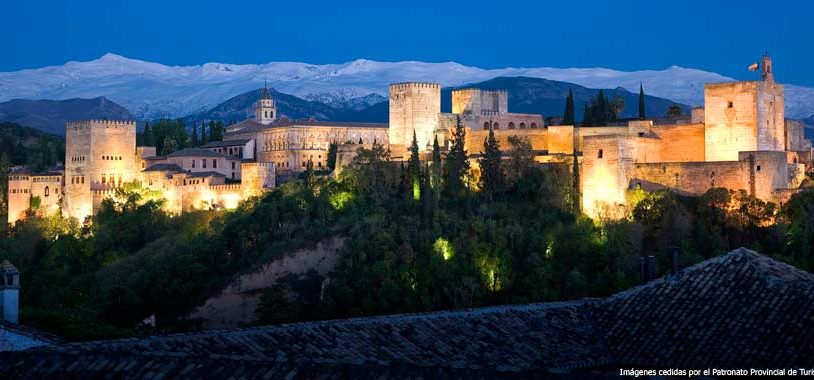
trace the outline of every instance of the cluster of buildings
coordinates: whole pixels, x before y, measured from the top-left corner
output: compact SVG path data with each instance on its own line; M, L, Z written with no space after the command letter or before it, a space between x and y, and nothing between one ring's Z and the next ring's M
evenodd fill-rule
M542 115L509 113L507 92L465 89L452 90L452 113L441 113L441 88L438 83L396 83L389 86L389 124L287 120L279 117L275 102L264 88L255 104L255 117L227 127L222 141L212 142L198 148L184 149L165 156L158 156L154 147L136 147L136 122L101 120L71 122L66 125L66 154L64 167L46 174L33 174L20 170L10 173L8 223L23 218L35 201L38 212L61 214L81 220L95 212L101 202L123 184L135 181L148 189L162 192L169 210L176 211L195 208L233 208L242 200L276 186L278 176L287 176L304 170L310 160L316 169L327 167L329 146L337 143L347 153L376 142L390 146L393 160L407 160L407 149L415 135L420 148L428 152L436 138L444 149L449 146L452 129L459 118L467 131L466 150L477 156L490 129L506 148L509 136L522 136L528 139L540 163L564 161L576 155L579 159L583 210L592 217L619 217L624 213L628 190L668 188L681 193L699 195L714 187L744 190L760 199L781 202L798 189L812 162L812 145L804 137L802 123L784 118L783 86L774 81L770 57L762 57L760 80L705 85L704 106L693 109L691 118L664 120L632 120L623 125L584 127L573 125L545 125Z

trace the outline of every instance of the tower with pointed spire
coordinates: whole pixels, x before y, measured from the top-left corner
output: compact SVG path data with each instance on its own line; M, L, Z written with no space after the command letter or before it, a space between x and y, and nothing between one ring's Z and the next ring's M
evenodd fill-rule
M263 125L270 125L275 119L276 121L277 113L276 106L274 101L271 97L266 83L260 93L260 97L254 106L255 112L255 119Z

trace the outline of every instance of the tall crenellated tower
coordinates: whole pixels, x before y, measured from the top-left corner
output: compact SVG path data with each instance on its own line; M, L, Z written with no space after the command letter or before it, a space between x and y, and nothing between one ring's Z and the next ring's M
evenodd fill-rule
M761 80L706 84L704 96L705 150L706 161L737 161L741 151L783 151L785 147L785 134L783 85L774 82L772 60L768 55L763 55L761 62Z
M436 83L409 82L392 84L389 87L389 123L388 138L390 145L398 150L409 146L412 142L414 130L419 148L423 151L432 144L434 133L438 126L441 107L440 90L440 85Z
M87 120L67 123L66 132L66 147L63 208L63 215L67 217L75 217L81 222L85 217L93 214L100 195L135 179L138 168L136 152L136 123L132 121L98 120Z
M265 85L260 94L260 98L255 104L255 119L263 125L269 125L277 118L277 111L275 103L271 97L268 89Z

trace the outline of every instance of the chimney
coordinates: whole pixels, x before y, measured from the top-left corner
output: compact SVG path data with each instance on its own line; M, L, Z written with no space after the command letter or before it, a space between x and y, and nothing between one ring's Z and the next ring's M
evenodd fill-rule
M0 275L2 275L2 279L0 279L0 310L4 321L12 323L18 323L19 283L19 272L15 266L11 264L8 260L4 260L0 265Z
M655 277L655 257L651 255L647 256L640 257L640 278L642 283L646 283L653 280Z

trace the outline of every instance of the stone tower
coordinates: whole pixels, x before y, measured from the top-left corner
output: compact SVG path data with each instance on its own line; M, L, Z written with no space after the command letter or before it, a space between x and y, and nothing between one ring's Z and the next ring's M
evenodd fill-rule
M268 89L265 85L260 93L260 97L255 104L255 119L263 125L269 125L277 118L277 112L275 102L271 97Z
M6 260L0 263L0 275L2 275L2 279L0 279L0 311L2 311L2 319L11 323L18 323L19 293L20 285L19 276L19 272L16 267Z
M63 210L63 216L77 218L80 222L93 213L96 205L100 199L100 195L110 191L123 184L134 180L137 172L136 139L136 125L134 121L88 120L87 121L69 122L66 128L66 147Z
M783 86L774 82L771 57L764 55L761 62L761 80L710 84L705 85L705 103L704 112L705 134L705 161L738 161L738 152L749 151L784 151L784 109Z
M388 139L391 146L397 151L401 148L407 147L411 144L414 130L417 139L419 148L425 150L432 145L434 133L438 126L441 102L440 97L440 85L436 83L428 83L410 82L393 84L389 85L389 122Z
M475 89L463 89L452 91L452 113L464 115L487 116L499 115L508 113L508 93L505 91L499 91Z

